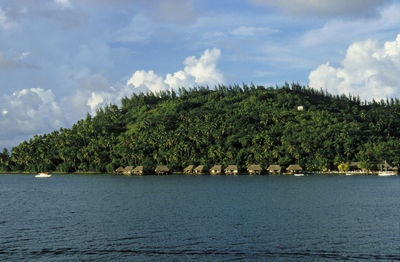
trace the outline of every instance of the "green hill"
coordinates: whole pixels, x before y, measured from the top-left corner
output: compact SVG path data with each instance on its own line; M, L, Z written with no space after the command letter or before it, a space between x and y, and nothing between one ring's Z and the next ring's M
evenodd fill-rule
M261 86L226 87L222 86L212 89L200 87L188 90L182 89L177 92L165 92L158 94L141 94L122 99L121 108L111 105L101 109L93 117L88 114L85 120L80 120L69 129L61 129L45 135L37 136L12 148L11 155L5 148L0 156L0 169L10 171L61 171L65 172L82 171L112 171L119 166L140 165L152 167L158 164L165 164L178 170L190 164L236 164L242 166L253 163L265 166L276 163L286 166L293 163L298 163L308 170L336 169L340 163L350 161L359 161L363 167L369 168L378 161L385 159L396 165L400 164L400 103L398 99L379 101L365 102L356 97L338 96L293 84L268 89ZM298 106L303 106L303 110L298 111Z

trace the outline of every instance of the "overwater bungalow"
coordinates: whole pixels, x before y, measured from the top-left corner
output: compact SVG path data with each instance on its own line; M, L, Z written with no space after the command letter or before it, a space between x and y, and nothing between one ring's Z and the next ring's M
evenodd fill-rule
M155 172L159 175L164 175L169 173L169 168L167 166L163 165L159 166L157 166L155 170Z
M260 175L262 172L262 167L259 165L249 165L247 168L248 173L251 175Z
M293 165L288 165L290 166L286 169L287 173L294 174L298 173L304 170L302 168L300 165L296 164L291 164Z
M116 174L122 175L125 169L121 166L117 168L114 172Z
M224 169L224 173L227 175L237 175L239 173L238 166L236 165L229 165Z
M194 169L194 165L190 165L188 166L184 169L184 173L188 174L192 174Z
M281 172L281 166L279 165L270 165L267 169L267 171L271 174L280 174Z
M142 166L137 166L137 168L136 166L134 170L133 168L133 174L138 175L143 175L144 173L144 167Z
M123 172L124 175L132 175L133 173L134 167L132 166L129 166L125 167L125 168Z
M349 164L348 171L351 173L367 173L368 170L364 168L365 169L361 168L360 169L361 162L350 162Z
M222 165L214 165L210 170L210 174L213 175L221 174L222 170Z
M360 162L350 162L349 165L349 171L361 171L360 167L359 169Z
M207 171L207 167L204 165L201 165L197 166L197 167L193 169L193 173L196 174L200 174L198 175L202 174L205 174Z

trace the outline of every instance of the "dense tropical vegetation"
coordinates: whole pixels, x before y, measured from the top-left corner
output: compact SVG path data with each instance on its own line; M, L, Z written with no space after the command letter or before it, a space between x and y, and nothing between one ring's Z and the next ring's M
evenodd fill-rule
M0 170L9 171L59 171L63 172L86 171L110 172L119 166L140 165L152 167L158 164L164 164L176 169L180 169L189 164L236 164L242 166L256 162L265 166L276 163L285 166L296 162L308 170L327 170L345 166L348 161L359 161L363 168L370 168L378 161L385 159L396 165L400 165L400 101L396 99L366 102L357 97L341 95L335 96L321 90L316 90L295 84L280 87L246 86L221 86L211 89L205 87L158 93L134 94L129 98L123 98L120 108L113 104L98 110L94 116L89 115L69 128L34 137L12 148L10 153L6 148L0 155ZM297 106L304 106L303 112L298 110Z

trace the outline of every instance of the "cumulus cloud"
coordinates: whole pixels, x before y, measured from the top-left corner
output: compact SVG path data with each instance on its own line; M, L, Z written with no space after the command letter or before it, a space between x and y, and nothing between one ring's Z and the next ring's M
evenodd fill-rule
M217 69L216 65L219 59L221 53L219 49L214 48L210 50L206 49L199 59L194 56L188 57L183 61L184 69L174 73L168 74L164 77L158 75L152 70L147 71L143 70L139 70L135 71L125 84L118 83L111 86L107 79L100 75L94 75L81 80L80 87L78 91L72 96L64 100L63 104L71 108L70 112L81 117L89 110L93 115L98 108L111 103L116 104L120 103L121 98L129 96L133 93L145 93L150 92L157 93L157 92L177 89L181 87L190 87L203 85L207 85L212 87L224 81L222 73Z
M310 73L309 78L309 85L314 88L322 88L334 93L355 94L367 99L377 99L396 96L400 96L400 85L398 80L398 76L400 71L400 33L395 40L387 42L381 47L378 42L370 39L362 42L353 43L348 49L341 67L334 67L327 63L320 66Z
M51 90L44 90L40 88L32 88L18 91L10 95L4 95L0 97L0 128L2 131L0 134L0 140L14 137L31 135L33 133L41 133L60 128L63 124L63 115L59 106L55 100L54 95Z
M165 90L167 86L166 85L161 77L155 74L152 70L149 71L140 70L135 72L127 82L127 85L133 87L142 91L147 91L156 92L160 91Z
M223 82L223 76L216 67L217 62L219 59L221 51L215 48L210 50L205 50L201 57L197 58L193 56L186 58L183 63L185 65L184 69L171 74L167 74L164 79L157 75L152 71L136 71L128 81L126 86L131 86L134 90L138 88L142 91L146 89L153 92L162 91L170 89L176 89L182 87L189 87L197 85L205 85L214 86Z
M333 1L329 0L249 0L256 5L268 5L277 7L293 15L301 16L302 15L308 15L322 17L370 17L379 15L379 9L386 4L392 2L392 0L338 0Z

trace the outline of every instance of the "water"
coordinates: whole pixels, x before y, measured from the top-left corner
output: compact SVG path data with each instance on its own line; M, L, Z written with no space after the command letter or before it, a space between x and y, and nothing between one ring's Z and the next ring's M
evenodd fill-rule
M215 176L161 176L131 177L100 175L55 175L47 179L38 179L31 175L0 175L0 260L9 261L186 261L190 260L205 261L285 261L378 260L387 261L400 260L400 177L346 176L319 176L297 177L269 176L239 176L235 177Z

